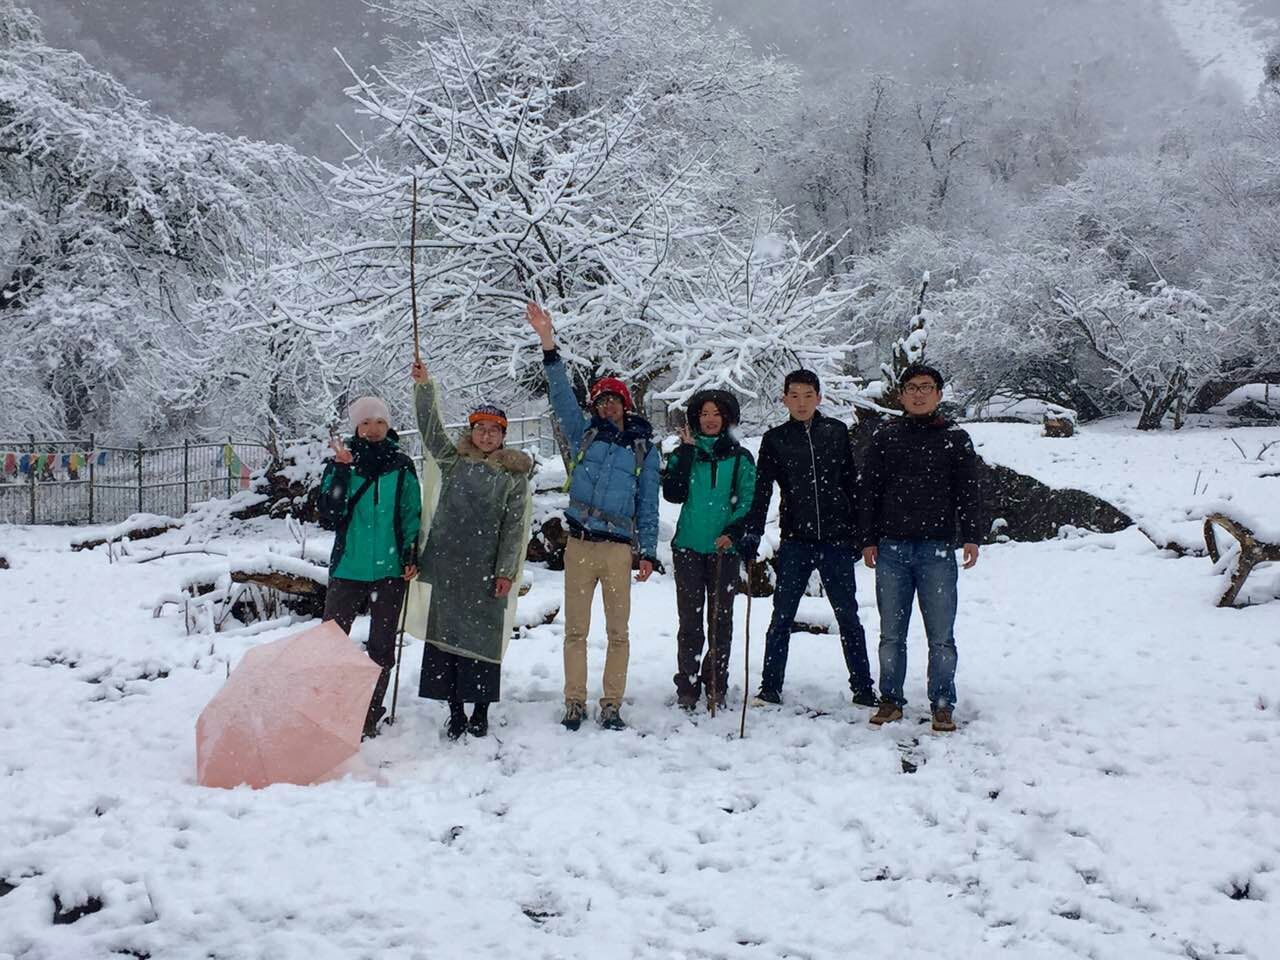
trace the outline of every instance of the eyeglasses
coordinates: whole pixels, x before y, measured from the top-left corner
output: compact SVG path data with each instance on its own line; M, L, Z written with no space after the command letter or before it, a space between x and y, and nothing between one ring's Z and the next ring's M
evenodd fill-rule
M909 384L903 387L903 392L908 394L925 395L933 393L936 389L935 384Z

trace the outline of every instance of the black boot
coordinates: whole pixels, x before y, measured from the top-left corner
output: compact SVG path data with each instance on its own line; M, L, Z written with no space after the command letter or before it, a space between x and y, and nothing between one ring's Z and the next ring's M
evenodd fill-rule
M466 732L468 720L465 712L464 705L461 701L449 701L450 715L445 731L448 739L457 740Z
M382 667L376 682L365 720L361 739L369 739L378 736L378 725L386 711L383 702L390 681L391 673L391 667Z
M488 732L488 718L487 713L489 705L487 701L477 701L474 706L469 724L466 731L474 737L485 737Z

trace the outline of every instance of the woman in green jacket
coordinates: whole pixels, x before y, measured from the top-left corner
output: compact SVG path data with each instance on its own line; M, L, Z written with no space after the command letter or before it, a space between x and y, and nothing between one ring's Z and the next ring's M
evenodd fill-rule
M374 737L385 710L383 702L395 660L396 633L408 581L417 576L416 543L419 529L421 494L413 462L399 450L398 436L389 426L389 409L379 397L361 397L350 406L350 418L354 436L345 444L337 438L331 442L334 454L322 474L318 504L321 525L336 532L331 556L324 619L334 620L349 634L356 616L368 606L370 625L367 652L381 668L364 724L364 737Z
M702 691L720 707L724 704L732 639L733 601L739 577L740 561L736 546L743 532L743 522L751 505L755 484L754 460L729 431L740 419L738 400L724 390L710 390L697 392L687 403L687 425L681 431L682 444L668 456L663 482L663 495L668 501L683 504L672 546L679 618L677 668L674 679L679 707L692 712ZM714 638L715 666L710 656L703 658L704 620L711 621L709 605L715 610Z
M415 625L426 641L419 691L421 697L448 701L450 712L446 735L455 740L465 732L481 737L488 732L488 704L499 699L501 662L511 630L520 577L529 536L531 505L529 477L533 464L528 454L504 447L507 422L504 412L488 404L470 413L468 431L455 443L447 434L441 420L437 388L420 362L412 367L417 417L424 454L438 471L438 486L433 473L427 480L427 501L439 494L420 558L420 579L431 587L425 622ZM464 708L467 702L475 703L469 721Z

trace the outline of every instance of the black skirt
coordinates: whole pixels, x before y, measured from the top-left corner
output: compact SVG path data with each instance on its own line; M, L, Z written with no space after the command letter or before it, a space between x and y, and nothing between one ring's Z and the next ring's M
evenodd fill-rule
M428 641L425 645L418 696L430 699L467 702L493 702L500 699L500 679L501 665L444 651Z

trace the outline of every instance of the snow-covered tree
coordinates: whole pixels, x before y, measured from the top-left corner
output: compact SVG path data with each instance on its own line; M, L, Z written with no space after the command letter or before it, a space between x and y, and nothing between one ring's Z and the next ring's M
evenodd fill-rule
M288 150L203 134L157 116L110 77L89 67L79 55L44 45L36 19L18 9L0 37L0 171L5 193L0 205L0 262L9 269L0 297L0 326L19 358L9 360L36 372L21 388L33 397L0 413L0 427L48 432L114 429L132 433L190 423L218 390L198 361L219 331L207 327L198 303L217 296L248 251L291 221L293 193L306 182L305 165ZM40 423L25 419L41 410Z
M414 56L398 55L391 70L357 81L349 92L359 111L386 124L385 136L333 171L333 196L355 227L350 235L323 237L301 264L312 293L289 306L309 323L329 324L340 338L359 332L364 360L344 370L369 383L402 365L410 350L409 238L415 218L412 196L416 179L417 276L426 358L458 385L455 396L525 397L543 385L521 306L534 298L556 313L558 340L580 379L614 371L628 376L640 401L655 382L670 396L687 387L669 334L694 315L674 291L721 299L715 313L727 325L740 316L781 326L795 355L840 353L838 344L824 345L825 328L809 324L834 298L810 287L815 242L784 243L751 274L754 225L727 208L723 163L682 131L695 127L691 103L710 110L726 92L720 73L701 75L693 61L678 90L657 96L646 82L675 82L666 69L643 71L638 37L621 29L629 47L577 4L523 5L494 0L484 17L461 18L448 29L431 20ZM674 8L664 1L634 6L633 24L648 23L652 32ZM623 77L594 44L606 41L635 61L639 76ZM779 342L775 331L755 341L761 358ZM403 4L423 15L426 4Z

